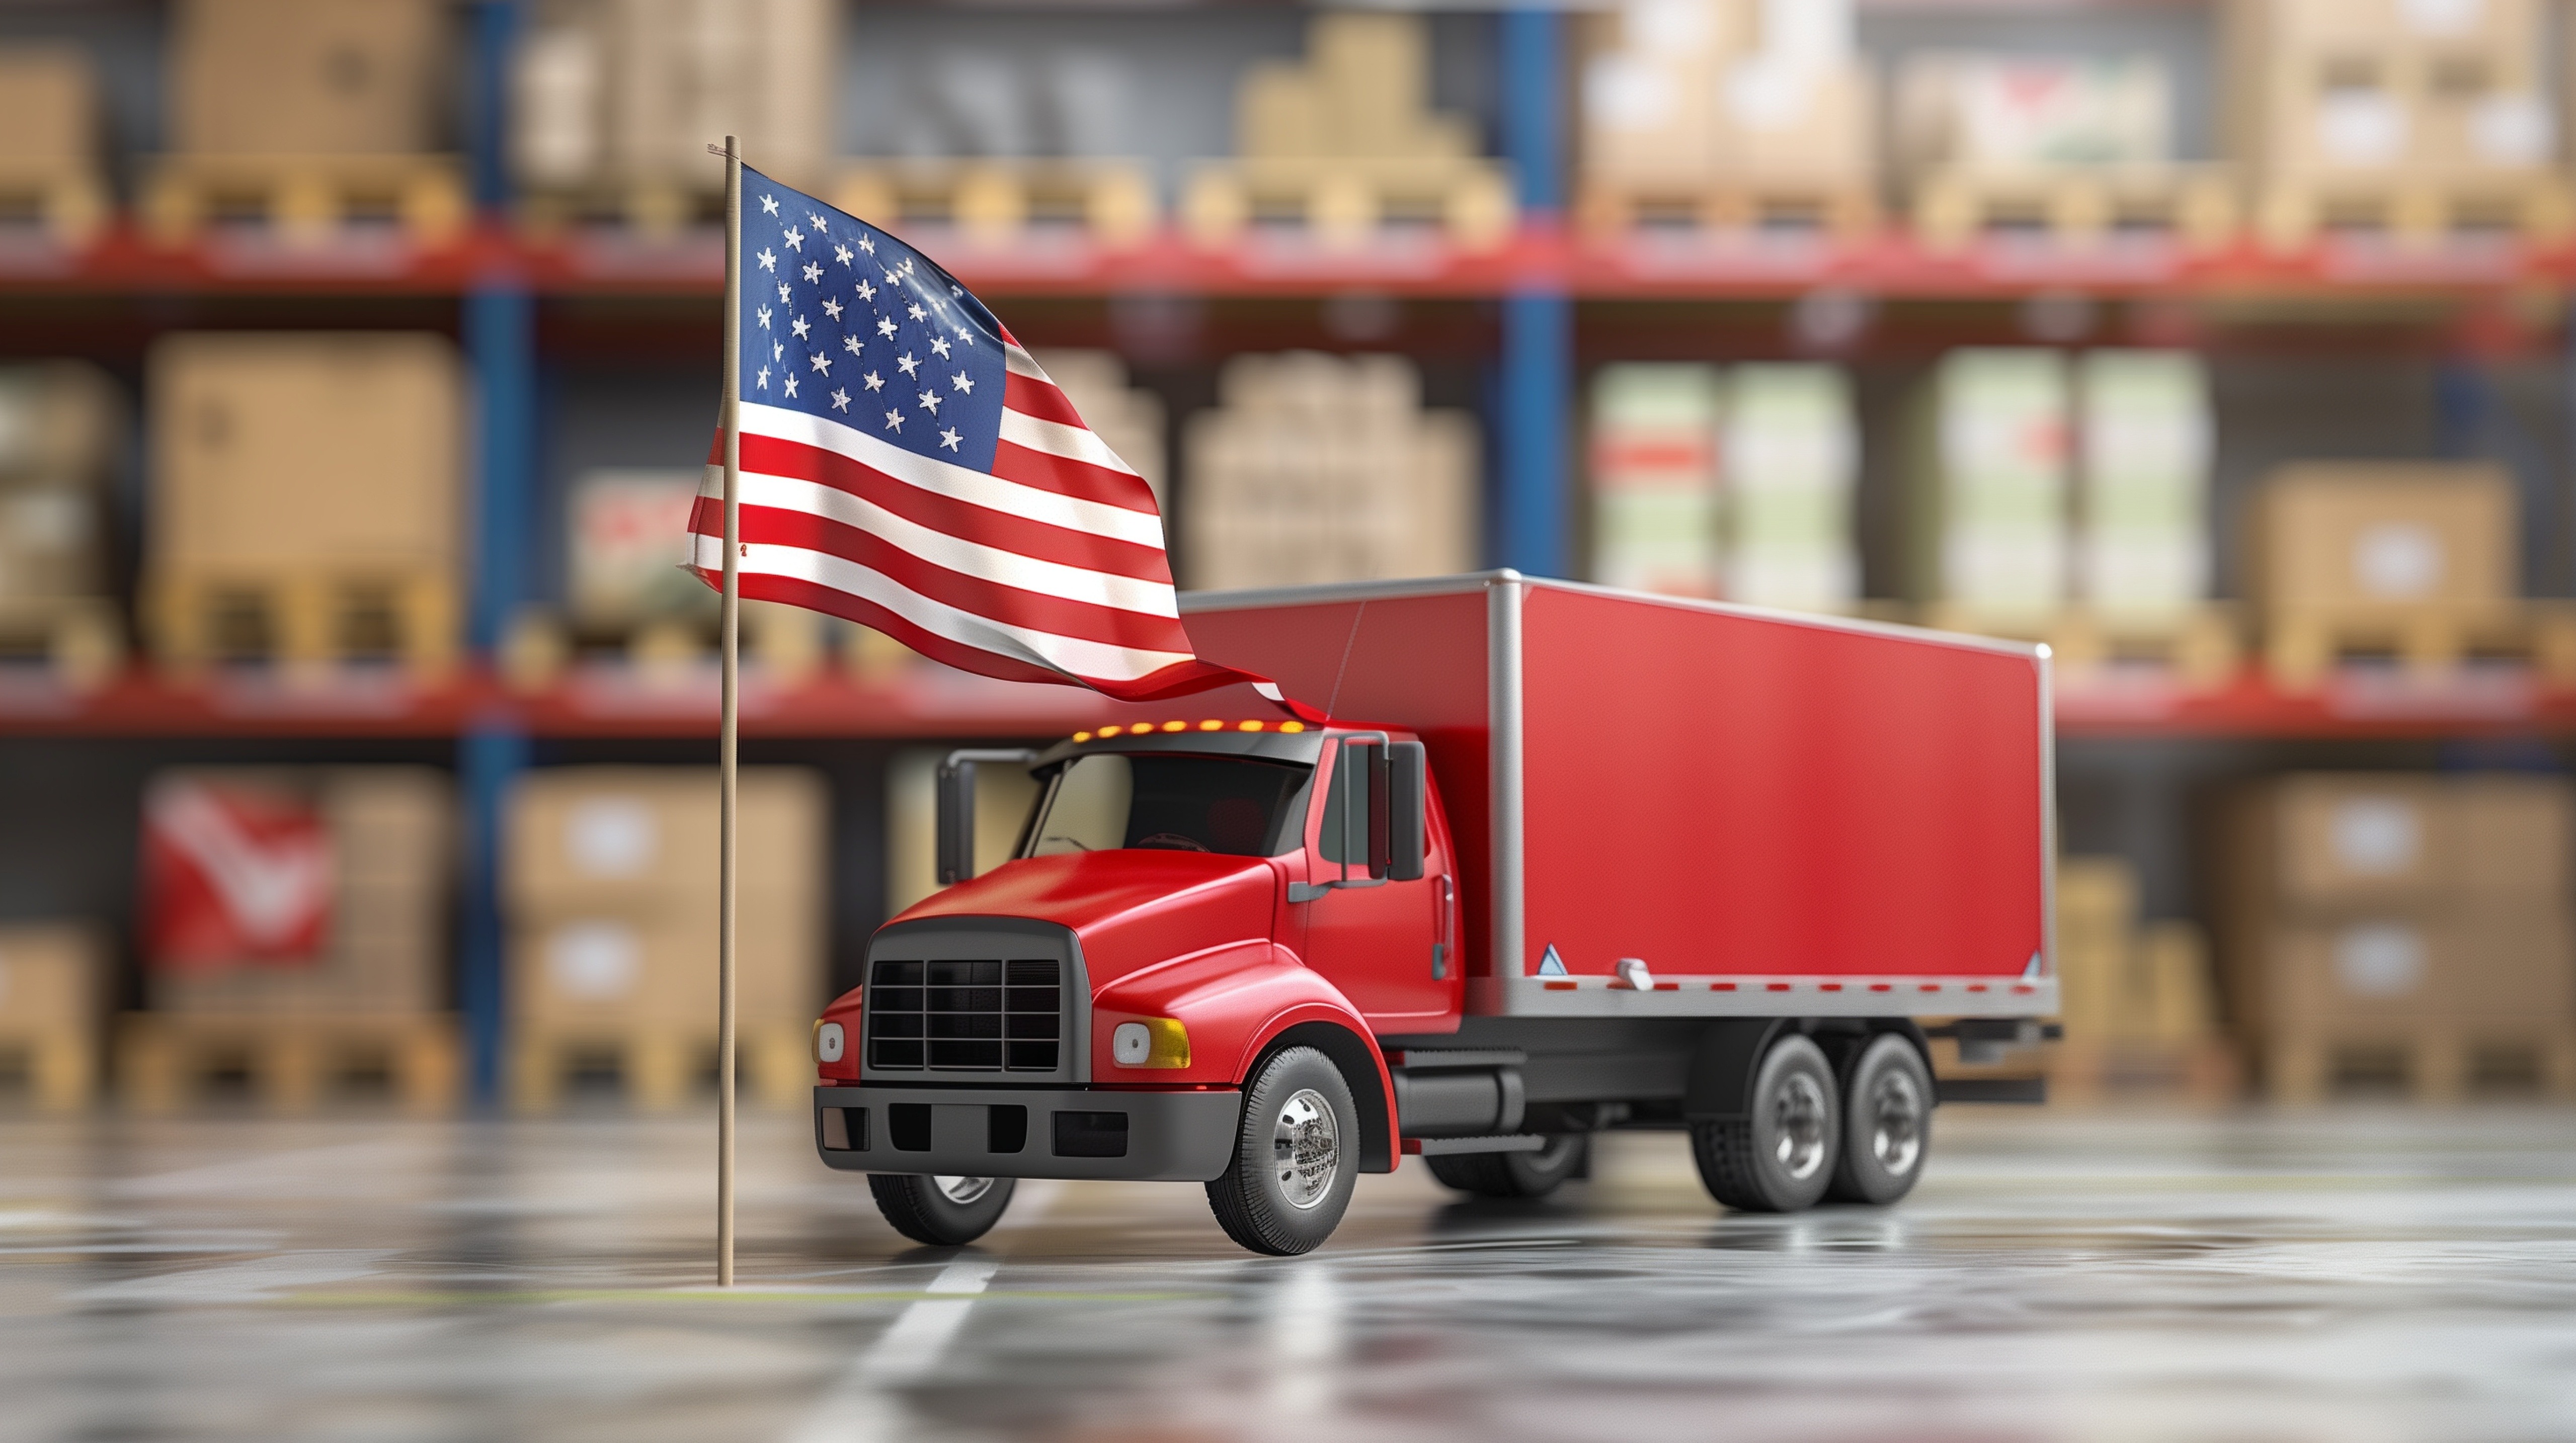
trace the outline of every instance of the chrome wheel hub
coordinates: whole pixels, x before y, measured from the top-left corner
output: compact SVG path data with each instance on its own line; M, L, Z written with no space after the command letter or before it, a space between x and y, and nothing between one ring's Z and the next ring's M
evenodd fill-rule
M1892 1070L1880 1075L1867 1100L1865 1114L1869 1127L1872 1153L1880 1167L1893 1177L1905 1177L1915 1168L1923 1149L1924 1103L1915 1079L1903 1072Z
M1300 1210L1315 1207L1330 1192L1339 1171L1338 1129L1330 1106L1318 1091L1303 1088L1286 1099L1280 1107L1272 1129L1273 1167L1285 1201Z
M986 1196L994 1186L997 1179L986 1177L950 1176L938 1175L932 1178L933 1183L942 1196L952 1203L970 1204Z
M1806 1072L1792 1072L1784 1080L1773 1104L1773 1148L1776 1161L1791 1180L1804 1181L1826 1164L1827 1107L1822 1087Z

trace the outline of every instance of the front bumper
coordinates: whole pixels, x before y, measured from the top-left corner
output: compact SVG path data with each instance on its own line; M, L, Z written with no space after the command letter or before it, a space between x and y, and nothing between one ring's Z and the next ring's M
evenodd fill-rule
M1234 1149L1241 1107L1239 1090L1103 1091L1075 1088L908 1087L868 1084L814 1088L814 1126L819 1157L831 1168L862 1172L1071 1179L1208 1181L1225 1172Z

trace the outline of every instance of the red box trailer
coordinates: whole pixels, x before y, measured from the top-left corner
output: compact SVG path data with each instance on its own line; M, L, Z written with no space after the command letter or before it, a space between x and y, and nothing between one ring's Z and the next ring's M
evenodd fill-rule
M1443 1182L1477 1194L1536 1195L1579 1171L1592 1133L1631 1126L1685 1131L1708 1191L1727 1206L1788 1211L1824 1198L1893 1202L1920 1176L1936 1092L1922 1017L2017 1033L2054 1010L2050 695L2046 649L1863 622L1638 595L1498 574L1184 599L1194 643L1206 658L1270 676L1328 720L1297 723L1249 691L1207 693L1031 752L958 752L941 775L942 891L892 920L870 942L866 979L817 1023L816 1145L828 1166L867 1173L888 1218L921 1241L963 1242L997 1220L1017 1176L1200 1180L1228 1233L1261 1252L1299 1253L1330 1234L1358 1173L1421 1154ZM1025 766L1042 785L1009 862L971 876L976 769Z

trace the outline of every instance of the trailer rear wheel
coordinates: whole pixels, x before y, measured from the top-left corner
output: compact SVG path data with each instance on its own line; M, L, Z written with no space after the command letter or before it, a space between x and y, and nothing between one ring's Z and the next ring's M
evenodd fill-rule
M1821 1050L1807 1036L1791 1033L1772 1043L1757 1068L1746 1117L1697 1121L1690 1126L1694 1158L1707 1191L1721 1206L1740 1211L1793 1212L1815 1205L1833 1180L1841 1148L1841 1107L1834 1073Z
M1340 1071L1320 1050L1301 1046L1282 1049L1262 1063L1247 1086L1237 1144L1226 1172L1204 1185L1213 1213L1229 1237L1251 1251L1277 1256L1296 1256L1319 1246L1338 1226L1354 1189L1361 1144L1357 1110Z
M1476 1196L1491 1198L1537 1198L1546 1196L1578 1171L1589 1150L1589 1134L1571 1133L1550 1135L1544 1148L1536 1152L1440 1154L1424 1158L1436 1179L1450 1188Z
M1014 1188L1014 1179L953 1176L869 1174L870 1189L883 1216L898 1232L917 1242L935 1246L959 1246L978 1240L998 1222L1009 1205Z
M1835 1200L1883 1205L1905 1197L1919 1177L1928 1145L1934 1091L1928 1069L1911 1041L1893 1034L1882 1034L1870 1040L1852 1069L1845 1110L1841 1153L1829 1193Z

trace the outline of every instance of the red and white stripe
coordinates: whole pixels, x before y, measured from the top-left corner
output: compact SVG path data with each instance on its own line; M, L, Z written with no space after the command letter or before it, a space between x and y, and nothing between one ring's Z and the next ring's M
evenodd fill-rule
M739 407L740 589L744 597L799 605L875 627L930 657L967 670L1010 679L1084 684L1125 700L1147 700L1255 678L1197 660L1179 617L1159 513L1148 484L1082 423L1068 399L1020 346L1006 345L1007 375L999 442L990 473L902 449L853 425L745 400ZM692 520L692 568L711 585L722 584L722 433L718 433Z

